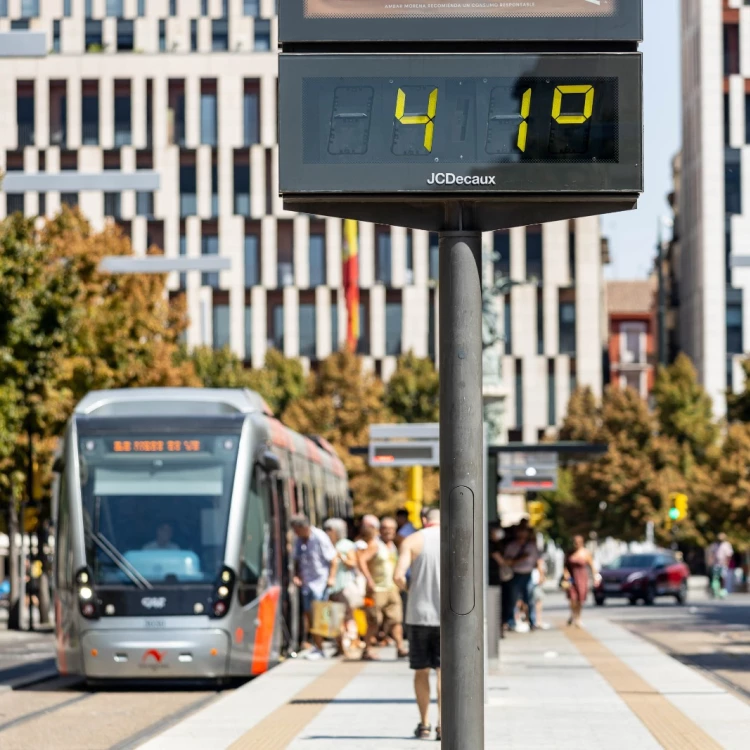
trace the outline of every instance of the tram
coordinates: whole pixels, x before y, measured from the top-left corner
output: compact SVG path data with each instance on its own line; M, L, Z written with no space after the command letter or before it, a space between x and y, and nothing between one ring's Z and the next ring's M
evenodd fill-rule
M345 467L326 440L298 434L279 423L258 393L241 389L158 388L101 391L88 394L77 406L67 426L61 450L55 462L54 505L57 534L55 570L57 665L61 674L81 675L90 681L145 679L221 679L261 674L276 662L284 650L298 648L299 620L298 594L293 582L291 515L302 511L318 526L329 516L350 517L351 508Z

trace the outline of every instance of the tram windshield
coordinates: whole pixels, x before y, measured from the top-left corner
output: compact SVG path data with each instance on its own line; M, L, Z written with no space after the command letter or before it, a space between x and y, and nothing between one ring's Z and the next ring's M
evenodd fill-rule
M140 587L199 584L213 582L222 568L233 480L238 451L239 434L182 434L134 433L130 427L126 433L103 434L98 430L92 434L79 431L82 493L87 559L96 583Z

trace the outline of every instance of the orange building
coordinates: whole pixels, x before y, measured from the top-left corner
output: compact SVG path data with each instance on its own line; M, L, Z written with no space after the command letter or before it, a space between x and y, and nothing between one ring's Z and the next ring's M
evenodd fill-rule
M653 387L655 374L656 334L655 304L656 286L652 280L644 281L612 281L607 284L609 383L623 387L631 387L638 391L643 398L647 399Z

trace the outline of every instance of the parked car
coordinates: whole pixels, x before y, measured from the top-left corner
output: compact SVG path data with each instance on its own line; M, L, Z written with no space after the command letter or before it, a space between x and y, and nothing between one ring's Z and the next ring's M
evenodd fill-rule
M626 554L601 569L601 579L594 590L595 603L600 606L609 598L624 598L629 600L630 604L635 604L642 599L646 605L652 605L657 597L669 596L675 598L678 604L683 604L687 601L689 568L669 551L659 551L652 553Z

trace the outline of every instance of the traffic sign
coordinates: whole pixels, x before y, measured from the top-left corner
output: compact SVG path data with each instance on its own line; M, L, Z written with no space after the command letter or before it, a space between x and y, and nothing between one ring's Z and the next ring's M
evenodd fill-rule
M642 37L642 4L637 0L536 0L532 2L474 2L447 0L443 2L421 3L393 2L389 0L283 0L279 21L279 37L282 44L296 43L357 42L426 42L487 41L538 42L563 40L590 41L640 41Z

